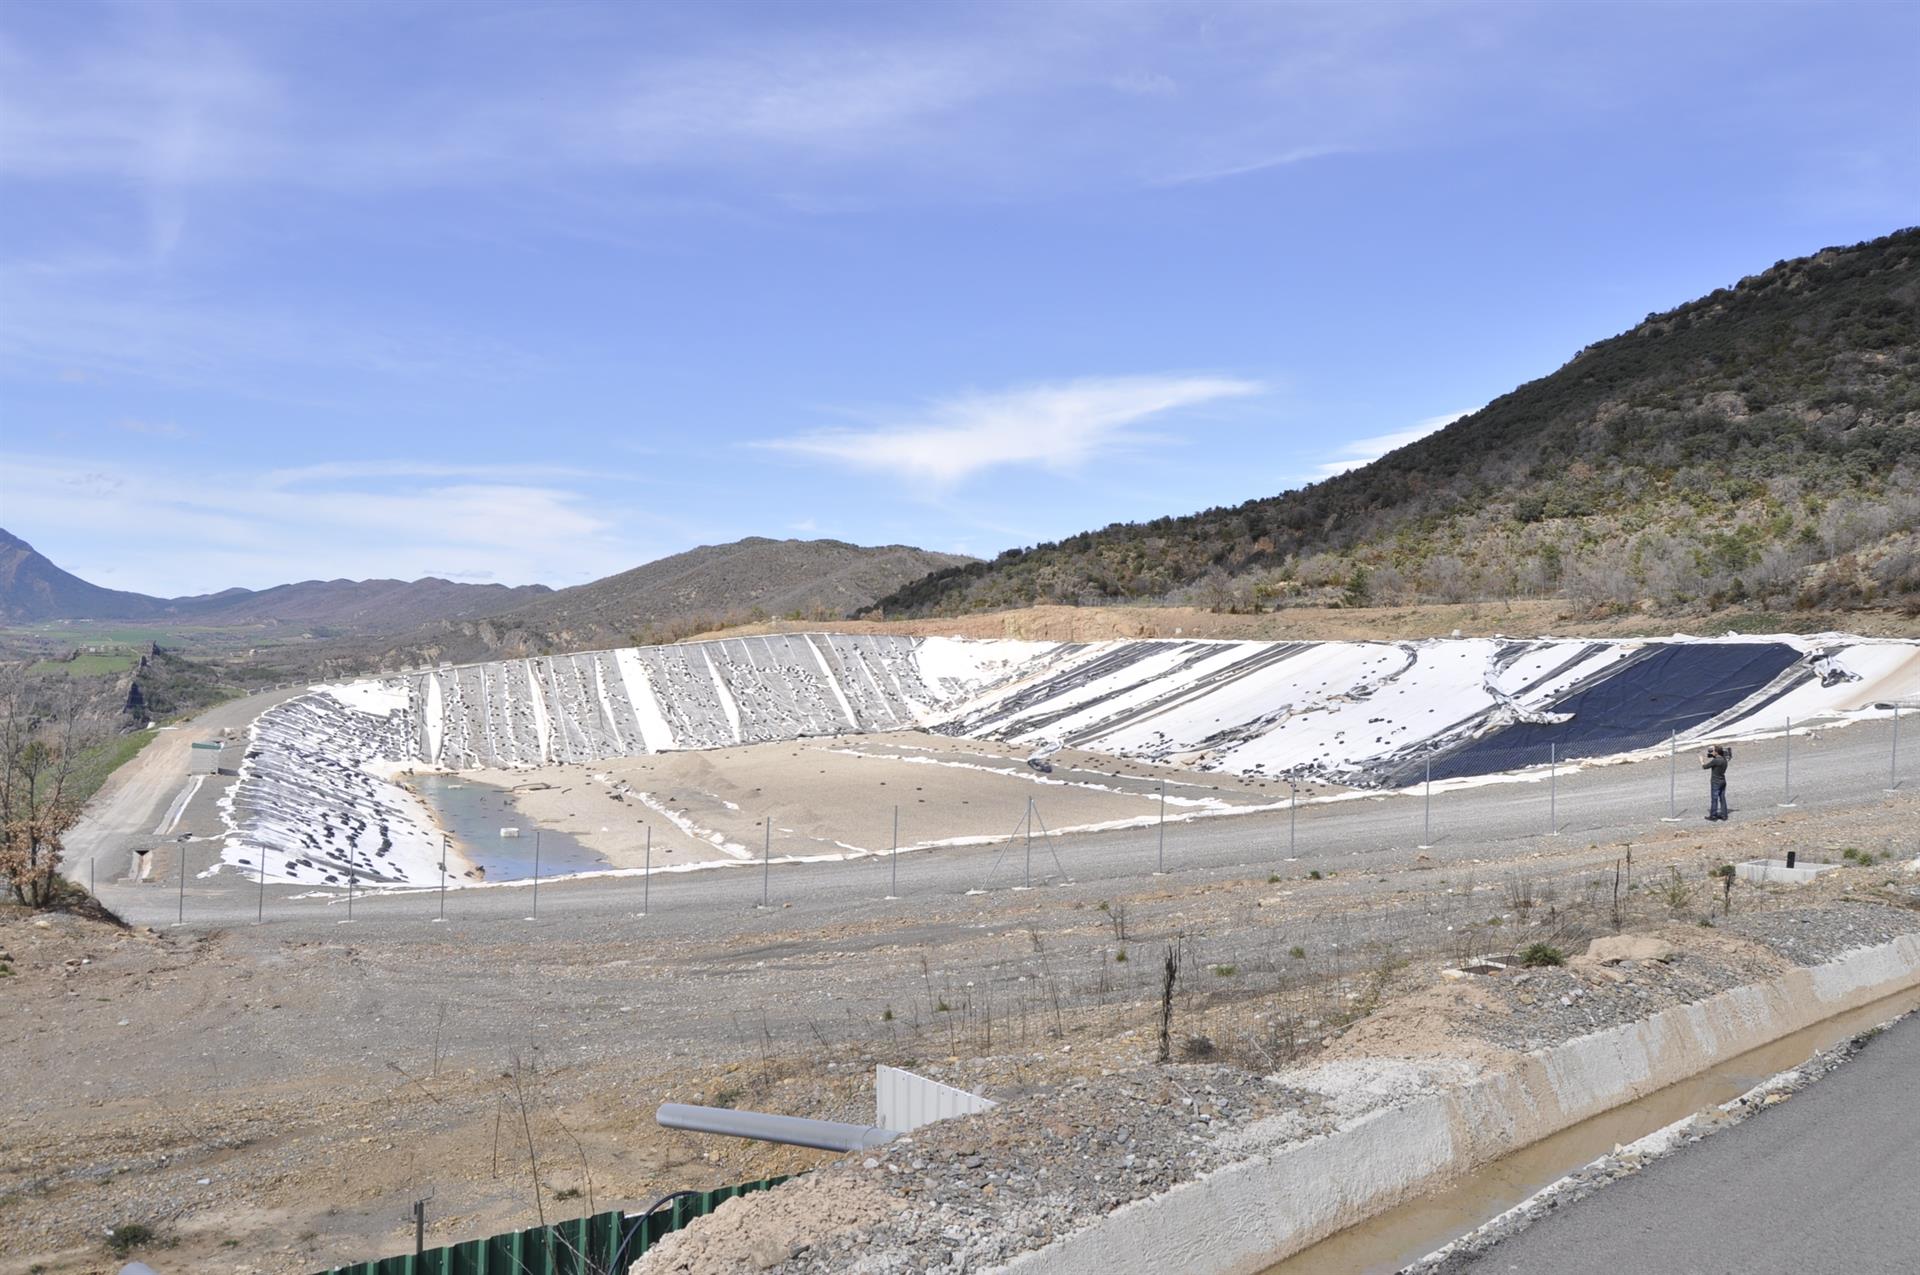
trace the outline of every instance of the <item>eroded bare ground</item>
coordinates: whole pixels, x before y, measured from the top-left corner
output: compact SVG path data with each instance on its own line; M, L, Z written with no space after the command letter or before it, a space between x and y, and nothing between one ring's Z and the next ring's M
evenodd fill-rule
M1057 891L929 900L843 927L709 942L570 937L567 929L342 930L338 941L293 941L276 925L204 935L126 931L78 914L0 916L0 1062L9 1080L0 1129L0 1267L54 1272L115 1270L107 1228L152 1227L160 1246L142 1250L160 1269L298 1272L407 1249L411 1201L429 1196L430 1244L462 1238L798 1168L822 1156L661 1131L652 1120L659 1101L697 1101L844 1119L869 1115L873 1062L910 1066L1058 1122L1057 1165L1109 1165L1097 1182L1051 1184L1091 1208L1158 1189L1214 1152L1147 1149L1170 1128L1203 1142L1281 1101L1256 1078L1298 1058L1416 1054L1425 1038L1469 1036L1494 1050L1563 1038L1915 924L1915 876L1885 862L1848 867L1800 890L1735 887L1730 918L1706 870L1738 852L1907 855L1920 799L1901 795L1882 808L1815 818L1792 812L1714 832L1680 831L1634 845L1630 880L1623 846L1584 846L1469 871L1457 865L1181 886L1146 877L1099 900ZM1685 955L1628 976L1582 965L1469 984L1440 978L1440 967L1542 941L1574 954L1614 927L1616 867L1621 928L1657 926ZM979 1210L1016 1186L988 1160L998 1153L1030 1175L1055 1163L1031 1148L940 1146L912 1161L836 1169L871 1174L907 1211L959 1191ZM1160 978L1170 945L1181 960L1170 1067L1155 1065ZM947 1251L937 1226L890 1239L907 1271ZM804 1262L829 1268L851 1251L803 1238ZM1113 1112L1129 1112L1139 1149L1112 1144ZM1065 1207L1020 1223L1039 1232L1072 1220Z
M775 856L887 854L897 833L904 848L1004 838L1022 821L1029 797L1036 799L1039 823L1051 831L1152 820L1163 788L1173 815L1256 807L1286 798L1285 781L1185 771L1070 748L1053 754L1044 776L1024 764L1031 749L915 731L825 737L718 749L662 753L520 770L463 771L461 779L513 792L517 808L539 826L568 833L621 869L652 862L663 867L761 855L764 817L770 812L776 829ZM468 852L484 864L489 847L481 844ZM1337 791L1328 785L1311 785L1309 794Z

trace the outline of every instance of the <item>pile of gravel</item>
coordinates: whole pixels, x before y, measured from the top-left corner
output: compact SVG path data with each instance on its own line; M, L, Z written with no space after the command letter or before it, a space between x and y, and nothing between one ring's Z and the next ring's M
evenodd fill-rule
M1842 903L1829 907L1758 912L1721 921L1721 929L1763 943L1801 966L1813 965L1832 960L1846 952L1889 942L1901 935L1920 931L1920 914L1866 902Z
M1585 1035L1644 1019L1665 1008L1703 1000L1751 978L1751 970L1729 956L1711 952L1689 951L1675 954L1671 961L1633 960L1607 967L1605 974L1569 966L1511 970L1484 978L1485 987L1504 1004L1506 1012L1481 1015L1459 1025L1462 1033L1508 1049L1526 1051L1555 1046Z
M780 1189L825 1192L876 1184L901 1203L893 1219L796 1249L758 1269L789 1274L850 1271L871 1275L951 1275L987 1269L1045 1245L1121 1206L1242 1158L1245 1153L1222 1145L1222 1135L1284 1110L1329 1124L1318 1098L1225 1066L1179 1064L1072 1082L1055 1091L1011 1101L983 1115L944 1122L817 1171L806 1180ZM647 1275L704 1268L643 1262L634 1269Z

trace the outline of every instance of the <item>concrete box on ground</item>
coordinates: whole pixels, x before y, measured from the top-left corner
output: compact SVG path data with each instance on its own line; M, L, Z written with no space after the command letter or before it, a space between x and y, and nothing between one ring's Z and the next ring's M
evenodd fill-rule
M1790 868L1783 859L1767 859L1741 862L1735 865L1735 872L1739 879L1758 884L1805 884L1812 881L1821 873L1834 870L1843 865L1800 861Z

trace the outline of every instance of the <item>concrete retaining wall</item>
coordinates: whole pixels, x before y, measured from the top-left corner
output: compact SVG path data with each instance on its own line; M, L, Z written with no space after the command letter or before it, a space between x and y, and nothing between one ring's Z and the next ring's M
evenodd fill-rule
M1326 1237L1591 1116L1693 1076L1712 1065L1920 983L1920 936L1908 935L1819 966L1798 968L1769 983L1735 988L1698 1002L1523 1056L1515 1067L1358 1116L1331 1134L1260 1153L1150 1199L1137 1201L1041 1250L1024 1255L1002 1269L1062 1275L1154 1275L1168 1271L1250 1275ZM1260 1137L1258 1124L1244 1136Z

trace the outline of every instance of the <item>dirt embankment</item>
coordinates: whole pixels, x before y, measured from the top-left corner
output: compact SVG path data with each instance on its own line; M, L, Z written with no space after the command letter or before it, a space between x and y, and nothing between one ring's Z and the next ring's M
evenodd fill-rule
M1087 1227L1119 1208L1236 1164L1352 1127L1355 1119L1473 1079L1536 1066L1530 1053L1783 975L1812 952L1830 958L1920 932L1920 913L1897 902L1854 899L1725 919L1719 927L1679 922L1628 937L1603 936L1563 965L1516 967L1464 980L1442 980L1430 964L1397 981L1396 990L1302 1063L1272 1071L1197 1061L1212 1049L1188 1045L1183 1062L1120 1065L1007 1100L992 1112L930 1126L866 1153L846 1157L735 1209L704 1219L635 1265L632 1275L728 1275L740 1271L776 1271L784 1275L969 1271L995 1268Z
M1559 599L1351 608L1300 607L1255 614L1222 613L1191 607L1120 605L1108 607L1040 606L960 616L899 621L772 621L705 632L687 640L786 632L823 631L1066 641L1177 637L1262 640L1400 640L1454 636L1537 635L1626 638L1668 636L1677 632L1715 636L1726 632L1841 631L1872 637L1920 637L1920 617L1892 610L1821 613L1760 614L1736 610L1684 615L1639 612L1605 616L1583 614Z
M1015 1217L1038 1238L1112 1202L1155 1191L1208 1162L1216 1132L1256 1113L1317 1115L1261 1079L1289 1063L1407 1045L1452 1017L1483 1025L1475 1049L1511 1051L1694 995L1727 979L1864 941L1920 881L1881 857L1911 854L1912 801L1902 798L1849 812L1791 812L1717 829L1679 828L1634 845L1634 879L1621 898L1626 929L1677 921L1682 960L1592 971L1575 962L1459 992L1438 967L1539 939L1575 954L1610 924L1612 866L1625 847L1579 844L1488 865L1421 862L1309 872L1307 863L1206 880L1139 878L1101 888L916 897L821 927L785 928L778 914L656 934L624 917L601 923L460 921L295 919L207 934L121 930L80 916L0 914L0 1073L21 1078L0 1110L0 1271L109 1272L106 1229L149 1225L167 1247L135 1251L160 1269L291 1275L408 1249L410 1202L430 1192L428 1243L447 1243L610 1207L639 1207L672 1188L707 1188L808 1167L824 1156L661 1130L652 1118L659 1101L682 1101L841 1119L868 1117L874 1062L907 1067L989 1095L1048 1135L1044 1146L942 1133L917 1150L842 1166L934 1207L890 1240L871 1224L811 1243L817 1269L861 1251L896 1253L895 1271L919 1271L975 1218ZM1806 888L1736 886L1731 921L1704 870L1732 854L1777 854L1789 845L1850 864ZM1155 1064L1160 964L1169 945L1183 956L1169 1066ZM1843 920L1800 920L1810 903ZM1029 1243L992 1230L1007 1253Z

